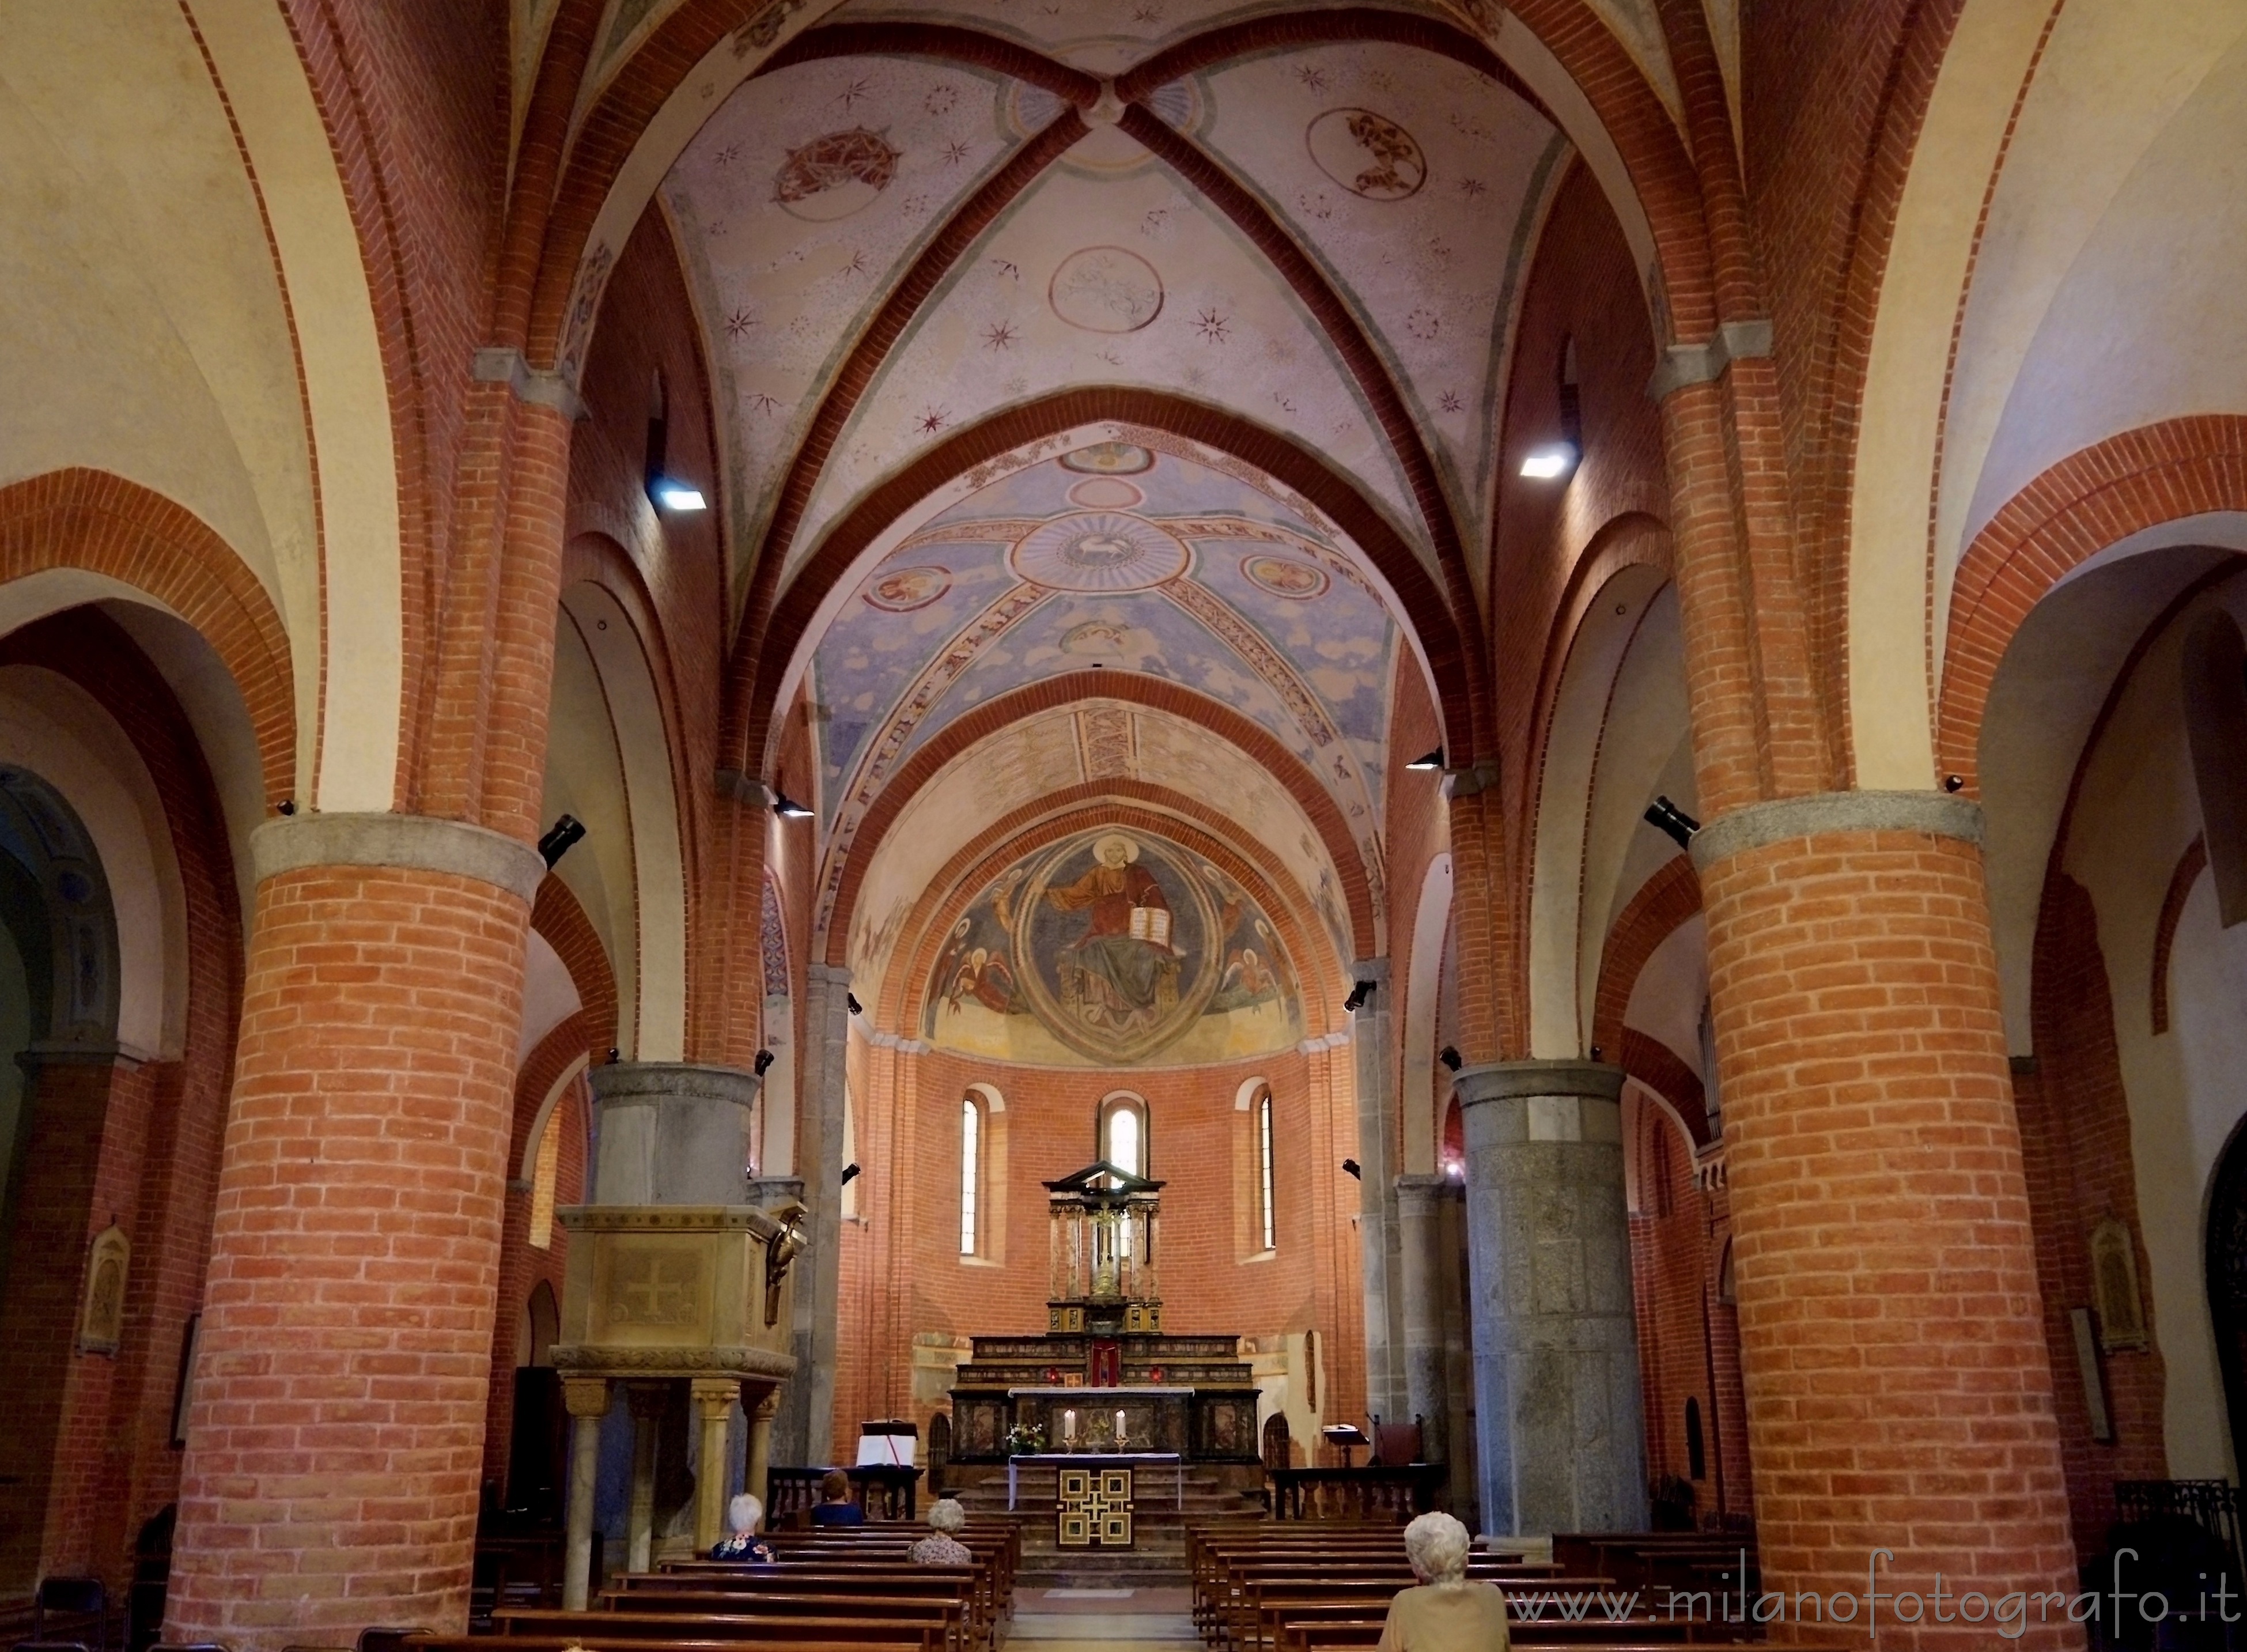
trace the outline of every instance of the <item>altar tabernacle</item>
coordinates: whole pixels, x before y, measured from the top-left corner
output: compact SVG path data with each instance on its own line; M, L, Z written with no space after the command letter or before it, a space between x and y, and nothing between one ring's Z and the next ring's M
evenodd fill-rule
M1162 1184L1103 1161L1045 1185L1048 1194L1051 1266L1048 1332L1042 1336L978 1336L952 1388L956 1461L994 1461L1021 1453L1173 1453L1186 1463L1237 1466L1246 1482L1258 1475L1258 1392L1235 1337L1164 1335L1157 1265Z

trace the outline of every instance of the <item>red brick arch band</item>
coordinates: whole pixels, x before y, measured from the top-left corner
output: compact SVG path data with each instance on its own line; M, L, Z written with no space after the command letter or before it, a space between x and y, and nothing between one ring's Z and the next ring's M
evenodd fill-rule
M1967 795L1978 795L1977 747L1990 693L2008 645L2039 600L2073 568L2124 538L2164 522L2209 513L2247 510L2247 415L2205 414L2150 424L2088 446L2044 471L2005 502L1966 549L1954 580L1943 682L1936 720L1938 772L1964 777Z
M1305 810L1332 857L1349 916L1356 956L1369 956L1377 951L1370 886L1360 851L1335 802L1297 757L1260 726L1228 707L1177 683L1134 672L1086 670L1045 679L997 697L960 716L916 752L881 790L850 843L834 911L826 922L824 957L830 965L842 965L859 888L879 846L912 798L962 753L1014 724L1078 701L1099 699L1122 701L1192 720L1234 747L1279 782Z
M289 638L273 604L256 576L221 537L191 512L160 495L106 471L71 467L0 488L0 583L51 569L77 569L102 575L147 594L195 629L224 662L242 694L258 747L265 801L270 807L290 797L294 790L297 739Z

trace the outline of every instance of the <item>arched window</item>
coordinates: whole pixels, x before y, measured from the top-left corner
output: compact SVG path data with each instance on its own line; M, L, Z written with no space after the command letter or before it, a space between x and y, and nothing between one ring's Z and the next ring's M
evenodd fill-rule
M1262 1249L1267 1252L1276 1250L1274 1180L1273 1097L1268 1088L1263 1091L1257 1102L1258 1211Z
M1106 1097L1100 1106L1098 1157L1117 1169L1139 1177L1148 1177L1151 1160L1146 1106L1143 1099L1125 1091Z
M964 1097L961 1105L960 1254L973 1256L980 1250L980 1191L983 1146L982 1109L979 1098L971 1094Z
M1705 1452L1701 1410L1697 1397L1688 1396L1684 1408L1684 1423L1690 1478L1697 1481L1704 1478L1706 1474Z
M565 1096L555 1104L543 1127L534 1164L528 1242L534 1249L550 1249L555 1210Z

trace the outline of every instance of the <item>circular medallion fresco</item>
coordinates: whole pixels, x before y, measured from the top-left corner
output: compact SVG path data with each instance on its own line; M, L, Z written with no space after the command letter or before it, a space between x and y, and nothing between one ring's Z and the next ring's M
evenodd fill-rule
M1114 476L1096 476L1079 482L1069 488L1067 495L1070 502L1086 509L1130 510L1144 503L1145 495L1142 489L1130 482Z
M847 218L871 203L894 179L901 152L891 146L882 135L862 126L826 134L788 153L774 178L774 201L787 213L806 221L825 222Z
M1144 519L1116 512L1083 512L1056 518L1042 525L1014 545L1008 558L1019 577L1049 589L1113 594L1151 588L1186 571L1191 554L1180 541Z
M1147 448L1122 441L1096 442L1062 455L1059 462L1063 468L1089 475L1125 475L1141 474L1153 468L1154 455Z
M1111 335L1133 332L1151 324L1161 310L1164 297L1164 284L1155 267L1141 256L1120 247L1101 245L1082 249L1063 258L1049 281L1048 303L1059 319L1083 331Z
M1331 583L1326 571L1312 563L1272 555L1252 555L1242 559L1241 572L1251 583L1271 594L1293 600L1307 600L1322 594Z
M1342 107L1327 111L1311 122L1306 132L1306 145L1315 163L1335 182L1363 198L1378 201L1398 201L1416 195L1426 180L1427 165L1424 151L1408 131L1389 118L1363 108Z
M869 606L883 611L898 613L912 612L936 602L949 590L953 578L948 570L937 566L922 566L880 571L870 582L861 596Z

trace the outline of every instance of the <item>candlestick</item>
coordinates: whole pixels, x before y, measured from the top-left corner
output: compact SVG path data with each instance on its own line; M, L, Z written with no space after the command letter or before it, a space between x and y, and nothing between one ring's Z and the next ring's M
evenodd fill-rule
M1125 1444L1126 1433L1125 1411L1119 1408L1116 1412L1115 1432L1115 1442L1119 1451Z
M1063 1437L1066 1444L1073 1447L1076 1436L1076 1413L1072 1408L1064 1410L1063 1427Z

